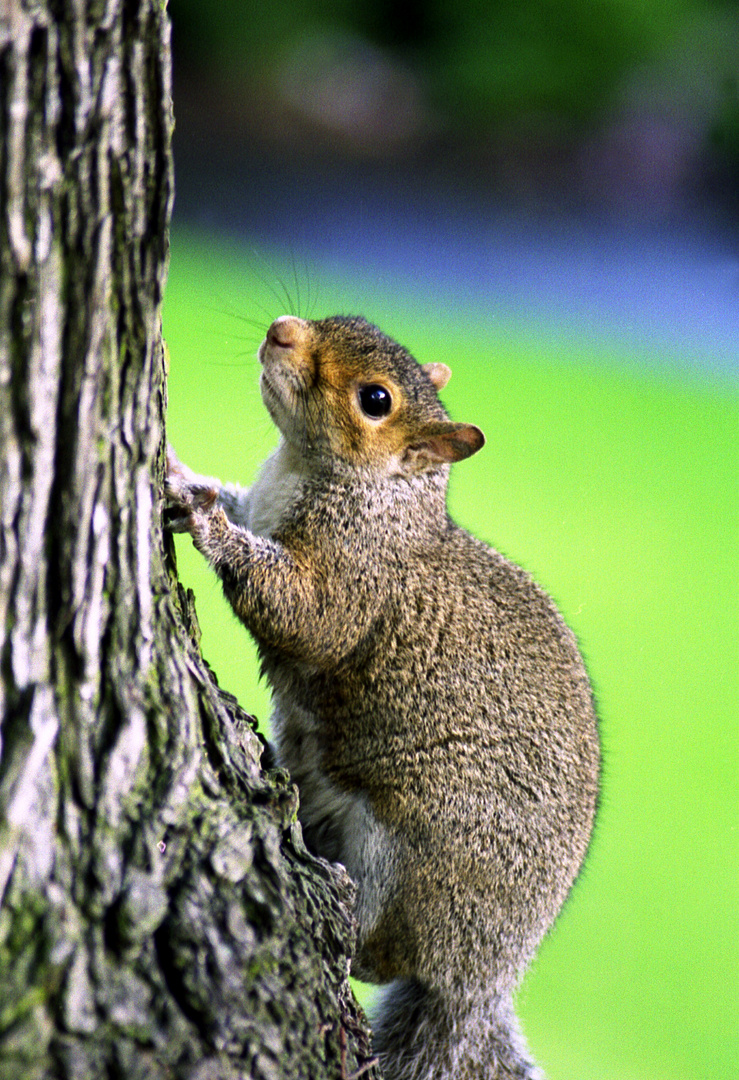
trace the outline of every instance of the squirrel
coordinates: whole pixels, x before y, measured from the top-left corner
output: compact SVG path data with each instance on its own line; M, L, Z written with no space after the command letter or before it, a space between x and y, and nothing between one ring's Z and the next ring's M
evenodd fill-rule
M454 523L445 506L450 465L477 453L486 441L478 426L451 421L438 396L452 374L444 363L420 364L408 351L361 317L336 316L313 321L287 315L273 321L259 350L261 397L282 437L250 490L195 475L170 454L166 494L172 531L187 531L217 574L234 612L255 638L272 694L277 758L299 786L299 820L309 850L344 865L357 886L355 976L384 986L373 1024L375 1046L385 1080L541 1080L514 1015L511 994L574 883L589 844L597 800L600 754L591 687L575 639L549 597L518 567Z

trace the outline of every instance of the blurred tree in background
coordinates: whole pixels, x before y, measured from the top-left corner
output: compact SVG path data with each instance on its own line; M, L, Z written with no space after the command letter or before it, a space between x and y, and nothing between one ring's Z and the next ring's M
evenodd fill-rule
M390 156L413 153L443 155L450 148L494 165L489 174L514 191L525 177L546 166L554 183L572 184L574 159L585 191L607 195L620 186L663 184L665 169L678 185L688 173L702 182L708 172L737 187L739 172L739 112L735 90L739 59L739 10L736 0L665 0L655 5L633 0L468 0L452 5L436 0L396 5L386 0L283 0L246 11L241 0L223 0L216 9L192 0L179 0L173 8L176 60L184 82L207 83L250 132L322 150Z

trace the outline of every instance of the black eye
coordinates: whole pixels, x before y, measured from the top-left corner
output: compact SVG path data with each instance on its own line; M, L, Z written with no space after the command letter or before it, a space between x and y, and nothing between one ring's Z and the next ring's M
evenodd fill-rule
M381 418L388 415L392 407L392 398L388 390L378 384L370 384L359 388L358 395L360 405L364 413L371 418Z

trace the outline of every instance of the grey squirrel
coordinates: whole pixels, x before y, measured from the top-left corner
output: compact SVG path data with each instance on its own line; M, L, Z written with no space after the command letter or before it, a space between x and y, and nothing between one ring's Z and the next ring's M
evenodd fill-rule
M170 456L167 494L174 531L187 531L222 581L225 596L255 639L272 692L277 756L299 786L301 824L308 847L329 860L342 862L357 885L358 938L352 973L385 987L372 1029L385 1080L540 1079L517 1025L511 998L522 973L562 905L586 853L594 817L599 776L599 741L590 685L574 638L550 599L524 571L453 523L445 507L449 467L481 449L485 437L475 425L451 422L437 395L452 374L444 364L420 364L402 347L362 318L339 316L313 321L285 315L272 323L260 348L262 398L282 438L249 491L196 475Z

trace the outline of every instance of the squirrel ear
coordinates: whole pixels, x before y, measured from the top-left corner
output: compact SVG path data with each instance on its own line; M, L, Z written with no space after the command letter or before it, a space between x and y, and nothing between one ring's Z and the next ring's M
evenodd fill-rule
M437 391L439 391L445 387L451 378L452 373L450 368L446 364L438 363L428 363L421 365Z
M485 442L485 436L479 428L471 424L441 422L427 426L405 450L404 460L421 468L436 464L451 463L465 459L480 450Z

